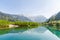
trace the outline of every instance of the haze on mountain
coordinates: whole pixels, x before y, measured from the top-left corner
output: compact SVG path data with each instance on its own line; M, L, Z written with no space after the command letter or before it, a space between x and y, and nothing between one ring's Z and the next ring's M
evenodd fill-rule
M17 14L18 15L23 14L25 16L35 16L42 15L46 17L47 18L51 17L52 15L59 11L60 11L60 0L0 0L0 11L5 12L3 13L13 14Z
M39 23L44 22L48 19L47 18L41 15L39 16L34 16L29 18L34 22L41 22Z
M4 20L13 21L27 21L38 22L44 22L48 19L47 18L41 15L40 16L28 17L27 17L23 15L17 15L9 14L1 12L0 13L0 20Z
M22 15L18 16L20 15L14 15L1 12L0 13L0 20L4 20L13 21L32 21L30 19Z
M59 21L60 19L60 12L58 12L58 13L51 16L48 20L49 21Z
M47 18L51 17L53 14L57 13L58 11L60 11L60 0L0 0L0 11L2 11L3 13L7 13L6 16L7 14L12 14L13 15L13 17L11 15L9 16L10 17L9 20L11 19L11 20L14 20L15 19L15 20L18 19L18 20L21 20L23 21L27 19L27 21L29 20L30 21L30 18L29 17L31 17L31 16L34 17L34 18L32 18L33 21L37 21L37 22L40 22L41 21L41 22L45 20L45 18L44 19L42 17L40 18L40 16L39 15L42 15ZM39 16L39 17L37 17L35 18L34 16ZM5 18L1 17L1 19L5 19ZM14 16L13 14L17 14ZM16 16L16 15L20 15L20 16ZM20 15L20 14L22 14ZM20 17L21 16L21 18ZM22 17L24 17L22 18ZM23 15L22 15L23 14ZM22 15L22 16L21 15ZM5 17L5 16L4 17ZM28 17L28 18L27 17ZM12 19L11 19L12 18ZM35 19L35 20L34 20Z

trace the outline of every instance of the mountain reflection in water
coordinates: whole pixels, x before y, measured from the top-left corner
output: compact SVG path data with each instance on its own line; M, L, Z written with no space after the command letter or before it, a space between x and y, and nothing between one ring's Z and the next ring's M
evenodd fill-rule
M60 40L57 36L50 32L47 28L43 27L39 27L37 28L29 29L29 30L22 32L14 33L10 33L2 35L0 35L0 40Z

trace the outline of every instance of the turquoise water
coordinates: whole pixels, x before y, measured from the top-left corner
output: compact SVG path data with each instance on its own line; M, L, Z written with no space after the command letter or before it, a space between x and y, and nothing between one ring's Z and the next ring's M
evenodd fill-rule
M53 30L53 25L51 28L49 25L48 29L54 34L60 38L60 30L54 29Z
M5 33L7 34L0 35L0 40L60 40L60 38L59 38L54 34L47 29L48 28L42 27L37 27L39 28L35 28L27 30L26 30L22 32L10 33L12 32L9 33Z

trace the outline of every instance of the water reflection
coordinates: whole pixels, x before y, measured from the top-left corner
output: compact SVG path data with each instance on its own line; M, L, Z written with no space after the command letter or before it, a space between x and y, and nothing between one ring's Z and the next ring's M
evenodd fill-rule
M21 28L23 29L19 28L14 28L10 29L0 29L0 35L1 35L9 33L14 33L23 32L27 30L27 28Z
M60 40L56 35L52 34L49 30L44 27L37 27L39 28L30 29L23 32L13 33L9 33L4 35L0 35L0 40Z
M56 29L57 26L47 26L47 27L52 33L56 35L60 38L60 30Z

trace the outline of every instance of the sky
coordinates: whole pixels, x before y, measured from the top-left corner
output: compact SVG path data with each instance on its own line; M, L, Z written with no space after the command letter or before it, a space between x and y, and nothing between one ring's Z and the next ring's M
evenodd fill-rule
M0 0L0 11L6 13L19 15L23 15L29 17L34 16L38 16L42 15L48 18L57 13L60 11L60 0Z

